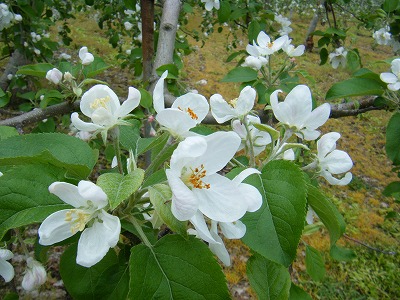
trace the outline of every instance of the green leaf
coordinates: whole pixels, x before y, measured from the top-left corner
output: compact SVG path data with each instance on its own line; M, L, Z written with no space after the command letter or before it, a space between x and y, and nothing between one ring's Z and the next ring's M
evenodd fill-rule
M289 300L312 300L311 296L302 289L294 284L292 282L290 289L290 293Z
M150 200L153 205L155 210L160 217L163 221L173 232L177 232L181 235L186 236L187 234L186 222L178 221L174 216L171 211L171 206L172 192L169 186L162 184L156 184L156 185L149 187Z
M391 12L397 9L398 5L400 4L398 0L385 0L382 7L383 7L383 9L387 12Z
M384 89L379 82L372 79L366 78L352 78L350 79L336 83L329 89L326 95L326 100L329 100L346 97L350 97L368 95L381 95L384 93Z
M383 195L388 196L392 196L394 194L400 194L400 183L398 180L397 182L393 182L389 183L389 185L385 187L385 188L382 193Z
M17 130L13 127L5 126L0 126L0 141L1 141L13 136L18 136L19 134Z
M228 72L228 74L220 81L223 82L247 82L251 81L256 80L258 76L258 72L255 70L251 68L247 67L238 67Z
M306 187L303 173L297 166L290 162L281 160L277 160L267 164L262 171L262 175L253 175L245 182L253 185L259 190L263 198L263 204L259 210L253 213L247 213L242 219L247 228L246 234L242 239L244 243L254 250L268 259L281 264L285 266L289 266L296 256L297 248L304 225L306 210Z
M391 118L386 129L386 153L388 157L393 163L395 165L399 165L400 163L400 113L395 113Z
M28 75L40 77L45 77L47 72L54 67L52 64L44 63L36 63L38 64L29 65L25 65L19 68L16 74L24 75Z
M217 12L218 16L218 19L219 23L223 23L228 21L230 17L231 13L231 9L230 5L228 1L221 1L220 4L220 8Z
M48 191L48 187L54 182L63 180L64 170L45 164L39 165L29 165L17 166L7 171L0 178L0 240L9 229L15 228L26 225L43 221L47 216L56 211L70 207Z
M279 137L280 136L280 132L279 132L272 127L266 124L262 124L255 123L251 124L256 128L261 131L267 132L271 137L272 139L276 141Z
M141 137L140 136L140 132L141 122L137 120L133 119L128 121L133 125L131 126L119 126L120 134L120 142L123 147L127 150L132 150L134 154L136 154L136 150L138 146L138 141Z
M308 192L308 203L318 216L322 222L328 230L330 237L330 241L332 247L342 235L345 231L346 224L342 216L339 212L334 204L326 197L321 193L319 189L310 184L307 186Z
M358 51L354 50L349 50L346 56L346 65L348 69L354 72L355 71L361 68L361 60Z
M356 256L355 252L353 250L344 248L337 245L333 245L330 250L330 253L331 257L338 261L345 261L345 262L353 260Z
M163 182L167 180L166 174L164 169L161 169L148 176L143 183L142 187L144 188L147 187Z
M140 94L141 94L140 105L145 108L149 108L151 107L153 102L151 94L146 90L142 88L139 88Z
M90 173L97 160L97 154L83 141L78 138L59 133L42 133L40 134L30 134L11 137L5 140L0 140L0 165L13 165L39 163L42 164L51 164L63 168L68 171L68 175L82 179L87 177Z
M69 294L75 299L80 300L80 299L85 300L94 299L92 300L104 299L104 291L98 288L98 285L102 280L103 273L112 266L117 264L118 260L114 250L110 249L105 257L100 262L89 268L84 267L76 264L77 244L73 244L62 254L60 262L60 273L65 286Z
M306 256L305 260L307 273L309 274L314 281L321 281L325 276L326 271L324 261L324 259L320 252L314 248L308 245L306 247Z
M261 28L261 27L258 21L254 20L250 22L248 29L248 39L250 43L251 43L257 39L259 32L260 34Z
M158 241L154 247L150 248L142 244L132 248L130 260L130 289L128 298L137 300L156 299L230 299L224 275L219 265L206 245L195 237L191 237L187 240L178 235L167 235Z
M319 53L320 55L320 65L324 65L327 61L329 56L329 54L326 48L321 48Z
M273 262L260 255L255 254L247 261L247 275L252 288L254 289L258 296L258 299L262 300L266 299L275 300L284 300L288 299L291 284L290 275L287 268L279 264Z
M117 173L107 173L100 175L97 181L97 185L100 186L107 195L110 206L111 209L115 209L121 202L125 200L135 192L136 192L142 183L144 178L144 171L138 168L131 172L130 174L124 175Z
M91 64L84 66L83 70L83 74L84 74L86 78L90 78L95 76L99 74L104 71L110 67L107 63L103 62L105 61L99 57L95 57L93 62Z
M174 79L178 79L179 75L179 70L177 66L173 64L166 64L161 66L156 70L158 75L160 76L167 70L168 70L168 74L167 78Z

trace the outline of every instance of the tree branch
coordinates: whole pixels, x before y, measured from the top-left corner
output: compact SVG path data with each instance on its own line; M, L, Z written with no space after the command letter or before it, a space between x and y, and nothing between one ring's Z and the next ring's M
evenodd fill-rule
M24 65L28 64L29 62L26 58L19 50L15 50L12 55L6 66L4 71L1 77L0 78L0 88L4 91L8 88L9 84L10 80L9 82L8 75L10 74L14 76L17 71L18 67Z

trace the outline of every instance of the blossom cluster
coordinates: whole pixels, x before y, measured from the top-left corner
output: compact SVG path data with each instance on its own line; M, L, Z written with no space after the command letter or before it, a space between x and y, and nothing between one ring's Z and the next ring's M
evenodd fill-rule
M396 52L400 50L400 42L396 40L393 38L391 33L390 32L390 28L389 26L385 26L374 32L372 36L377 44L380 45L387 45L392 47L394 52Z
M19 14L15 14L9 10L9 7L4 3L0 3L0 31L1 31L6 28L8 28L13 25L13 22L21 22L22 20L22 16Z

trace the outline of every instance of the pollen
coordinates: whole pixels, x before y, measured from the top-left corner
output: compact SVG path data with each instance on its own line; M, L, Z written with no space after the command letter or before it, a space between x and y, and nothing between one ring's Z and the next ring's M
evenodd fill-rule
M83 231L85 227L85 226L90 219L91 218L91 214L90 214L78 209L70 209L65 215L65 221L70 223L71 229L71 233L75 234L79 231Z
M92 109L96 109L101 107L106 108L107 103L110 101L110 97L108 96L107 96L103 98L97 98L90 104L90 108Z
M235 108L237 104L238 98L233 98L235 99L230 100L228 103L234 108Z
M206 171L203 164L201 164L200 168L195 168L190 175L188 180L190 183L194 188L203 189L208 189L210 188L210 184L207 184L202 181L202 180L206 175Z
M269 42L268 44L267 42L267 47L270 48L272 48L274 44L273 42Z
M182 109L179 105L178 108L178 109L182 111L184 111L194 120L198 120L198 117L191 108Z

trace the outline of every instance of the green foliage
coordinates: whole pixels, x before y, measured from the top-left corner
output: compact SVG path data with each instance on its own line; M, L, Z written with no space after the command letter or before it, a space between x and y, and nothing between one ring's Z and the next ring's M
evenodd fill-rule
M391 118L388 124L386 131L386 152L389 159L396 165L400 165L400 113L395 113Z
M140 245L133 247L130 259L130 270L129 299L136 299L229 299L229 294L222 271L220 267L204 243L193 237L186 240L177 235L167 235L158 241L154 247L150 248L144 245Z
M261 175L254 175L247 182L257 187L263 198L263 205L259 210L253 213L247 213L242 220L245 224L247 228L246 234L242 239L246 245L266 258L277 263L287 266L294 260L297 248L304 224L306 209L306 187L303 173L291 162L279 160L268 163L263 169Z
M336 83L329 89L326 95L326 99L329 100L340 98L349 97L368 95L381 95L384 93L384 89L380 83L374 80L367 78L352 78L350 79Z
M225 82L248 82L256 80L258 76L258 72L255 70L251 68L247 67L238 67L228 72L228 74L220 81Z
M14 136L18 136L19 134L17 130L13 127L5 126L0 126L0 141L8 138Z
M314 281L321 281L324 277L326 272L324 263L324 259L322 255L319 251L312 247L308 245L306 247L306 256L305 260L307 271L307 272L311 277Z

